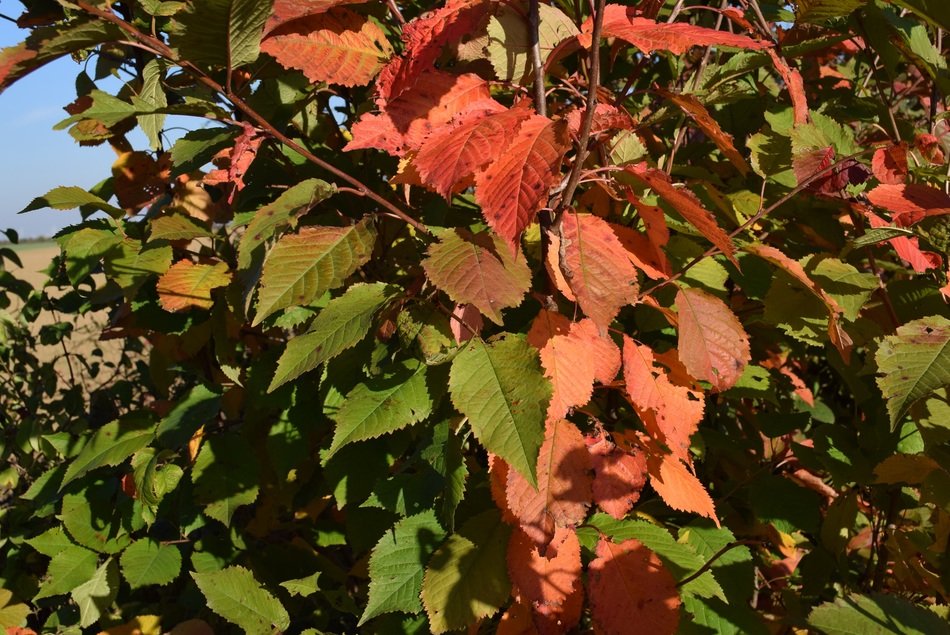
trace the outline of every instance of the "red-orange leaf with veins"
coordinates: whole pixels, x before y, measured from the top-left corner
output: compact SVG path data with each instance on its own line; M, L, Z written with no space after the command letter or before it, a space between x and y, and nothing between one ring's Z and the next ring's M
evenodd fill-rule
M517 525L518 521L512 512L508 504L506 491L508 475L511 471L509 465L504 460L493 454L488 453L488 463L490 479L490 490L492 498L502 515L502 519L507 523L513 525Z
M720 46L756 50L771 47L769 42L757 41L745 36L683 23L660 23L637 15L637 8L610 4L605 7L603 30L603 36L619 38L635 46L646 55L655 51L669 51L680 56L694 46ZM582 26L578 40L583 47L590 48L592 42L593 18L589 18Z
M647 633L651 635L672 635L678 630L680 599L672 576L656 554L634 539L617 544L601 537L596 550L597 557L588 565L588 595L590 599L591 613L599 633L606 635L626 635L630 633Z
M326 12L336 6L358 4L366 2L368 0L274 0L271 16L269 17L264 30L265 34L290 21L308 16Z
M673 455L656 452L649 455L647 462L651 485L668 506L676 510L696 513L711 519L720 526L711 497L698 479L679 458Z
M580 545L575 530L567 528L559 528L542 556L534 541L526 534L519 530L513 531L509 543L507 554L509 576L522 602L531 606L534 614L534 622L539 633L564 633L574 627L580 619L583 602L582 568Z
M540 350L540 357L545 376L551 380L553 390L546 417L550 421L564 417L571 408L584 405L590 401L595 379L605 383L612 381L620 367L620 353L613 342L600 334L595 324L589 318L571 325L568 333L551 336Z
M750 172L750 167L744 158L735 147L732 136L725 132L701 102L695 97L689 94L679 94L670 92L662 88L656 88L655 91L662 96L671 101L693 120L699 128L720 149L723 154L744 176Z
M647 168L645 164L641 163L626 168L627 172L643 184L649 187L658 195L666 201L686 220L693 225L715 246L734 263L738 265L735 256L735 249L729 237L723 229L719 227L712 213L705 209L695 195L688 189L675 187L666 173L655 169Z
M794 123L798 125L808 123L808 108L802 75L797 69L793 68L773 49L769 49L768 53L776 69L781 77L789 93L793 108Z
M603 384L608 384L614 380L622 365L620 349L609 335L600 333L593 321L589 319L584 319L574 324L571 328L571 332L582 338L589 346L588 355L593 359L595 380Z
M522 530L539 545L545 546L552 540L556 527L573 527L583 522L591 497L591 462L581 433L574 424L566 420L547 421L545 438L540 450L537 466L537 490L517 471L509 470L506 489L507 504L520 523Z
M526 337L529 343L540 351L551 338L556 335L566 335L569 333L572 323L570 319L562 314L552 311L543 308L534 319Z
M674 454L686 462L690 461L689 449L691 436L696 432L703 416L704 402L702 394L686 387L672 384L665 368L656 364L652 349L625 336L623 350L623 373L628 396L654 438L659 433L659 440L669 447Z
M455 117L472 110L497 110L497 104L490 98L488 82L474 74L455 75L437 70L432 70L420 76L413 90L395 100L389 101L379 114L365 113L352 128L352 139L343 150L348 151L374 148L402 158L410 150L418 149L426 137L435 129L448 123Z
M569 143L565 122L554 122L540 115L534 115L523 122L513 140L498 158L476 173L475 197L489 226L514 248L524 230L533 220L546 201L550 188L560 180L560 165Z
M473 111L457 126L445 126L437 130L423 142L413 162L423 182L448 199L455 191L464 188L464 182L479 169L498 158L523 121L532 115L531 108L519 107L504 109L499 103L498 112L486 114L483 110Z
M593 215L575 213L570 210L562 216L559 239L559 263L561 272L585 314L604 332L623 306L636 303L638 288L637 272L619 239L607 222Z
M647 234L631 228L611 223L611 228L623 246L632 264L650 278L656 280L664 279L670 277L670 266L664 254L650 238Z
M943 262L940 255L934 252L924 251L919 247L919 238L915 236L898 236L888 241L894 248L899 257L908 263L915 272L923 273L930 269L939 268ZM872 228L886 227L891 225L885 220L868 209L864 211Z
M876 187L867 193L867 198L873 205L888 210L899 225L906 227L914 224L930 216L944 215L950 213L950 196L941 190L930 186L919 184L883 184Z
M211 293L214 289L226 286L231 282L231 275L227 263L219 262L196 264L188 260L181 260L170 267L158 280L157 289L160 305L168 312L178 312L193 308L210 309L214 303Z
M876 150L872 158L872 173L882 184L899 185L906 181L908 172L907 153L907 146L906 141Z
M588 437L587 441L594 471L592 490L594 502L605 512L619 520L623 519L639 499L641 491L646 484L647 470L646 457L638 447L634 447L628 452L615 445L608 435L604 433L595 437Z
M689 288L679 290L676 297L676 304L679 311L679 356L688 371L694 378L709 381L717 391L724 391L735 385L751 358L749 338L736 316L722 300L699 289Z
M520 597L516 597L512 603L501 617L497 626L496 635L540 635L534 623L532 609Z
M301 70L312 83L324 82L346 86L366 85L375 77L392 54L392 49L382 29L374 22L361 15L344 8L335 8L323 13L294 20L270 32L261 43L261 50L275 58L284 68Z

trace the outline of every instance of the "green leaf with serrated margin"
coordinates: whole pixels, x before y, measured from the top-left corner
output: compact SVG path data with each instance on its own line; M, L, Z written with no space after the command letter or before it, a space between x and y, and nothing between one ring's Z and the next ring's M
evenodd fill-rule
M331 417L336 424L333 440L325 461L346 444L378 437L421 421L431 414L433 405L433 396L426 382L428 367L417 360L407 360L398 365L394 371L359 384L348 393L343 404Z
M950 320L942 316L932 316L910 322L898 328L895 334L884 338L877 352L876 358L879 374L877 382L886 400L892 427L897 425L904 414L915 402L941 388L950 384Z
M274 235L276 231L284 226L296 227L297 218L312 207L333 195L337 191L335 186L319 179L309 179L295 185L282 193L277 199L256 211L241 238L239 246L238 269L246 269L251 266L252 255L256 248Z
M77 186L61 186L52 189L44 195L36 198L19 213L25 213L36 210L47 208L59 210L70 210L85 206L104 212L115 218L122 218L126 214L123 210L108 203L101 198Z
M233 69L255 62L259 55L264 24L271 12L273 0L204 0L200 3L188 4L188 10L176 15L169 43L177 48L180 55L189 61L205 65Z
M358 626L383 613L398 611L415 614L422 610L420 595L424 572L424 564L444 537L446 533L437 520L434 511L428 511L403 519L382 537L373 549L369 562L369 599Z
M208 237L212 235L209 229L193 218L184 214L170 214L157 217L149 223L149 241L160 240L174 241Z
M84 227L76 231L61 235L56 239L65 255L65 264L67 276L72 284L77 285L98 266L101 257L111 249L120 243L121 239L113 230L88 227Z
M431 631L437 635L450 630L459 630L495 613L509 598L511 586L507 574L506 557L511 528L503 522L497 510L490 510L472 518L455 534L450 535L428 561L422 584L421 598L430 622Z
M46 578L35 597L34 601L53 596L68 593L91 578L96 572L98 561L98 554L86 548L74 545L69 545L53 556L47 569Z
M182 560L180 550L172 545L163 545L148 539L141 539L130 545L121 555L120 562L123 575L133 589L149 585L165 585L173 581L180 574Z
M190 131L175 142L170 151L173 168L173 176L197 170L209 162L220 151L233 145L236 133L235 129L224 127L213 127Z
M204 443L192 469L192 477L195 501L204 506L205 512L208 516L217 520L226 526L230 526L233 515L238 508L254 503L259 493L259 482L257 460L249 443L233 432L209 437Z
M30 546L40 553L49 557L54 557L66 549L75 545L69 537L64 532L61 526L54 526L54 527L39 535L26 541Z
M292 595L304 597L308 597L320 591L319 580L322 572L318 572L303 578L289 580L281 583L280 586L286 589Z
M439 241L429 246L428 255L422 264L431 282L447 293L452 300L460 304L472 304L483 314L497 324L502 325L501 309L519 305L530 286L531 274L524 257L520 252L514 255L501 239L489 232L474 234L465 229L457 229L439 234Z
M544 434L545 415L551 395L551 384L542 374L538 353L522 335L506 334L503 339L488 343L477 338L470 341L467 347L456 356L452 363L449 385L453 403L467 417L478 440L487 450L501 457L536 487L537 459Z
M934 613L922 607L913 604L902 598L885 594L864 595L853 594L820 605L811 612L808 618L809 625L825 635L943 635L950 633L950 625Z
M264 262L258 295L257 312L253 325L257 325L272 313L284 308L309 304L326 292L342 285L347 278L370 259L376 237L375 231L368 218L355 225L344 227L305 227L298 233L282 237L272 249Z
M186 444L200 427L214 421L220 411L221 394L203 385L197 385L191 389L187 395L179 401L158 425L157 434L158 442L165 447L176 448Z
M107 479L93 482L78 493L63 495L60 519L71 537L81 545L101 553L112 554L120 552L132 542L130 534L132 518L133 500L120 491L118 479Z
M105 466L114 466L120 464L136 452L147 446L154 437L155 424L149 417L140 415L131 415L107 424L96 430L91 439L70 464L60 486L60 490L77 478L94 469Z
M520 12L512 8L503 6L490 20L487 28L488 40L487 52L489 60L494 68L497 76L501 80L522 82L534 73L530 63L531 44L532 38L529 34L528 23ZM555 7L544 4L539 4L539 21L537 37L542 63L546 61L555 48L563 41L577 35L579 31L573 21L564 13Z
M359 343L366 335L372 326L373 318L380 307L390 296L393 290L382 283L355 284L341 296L332 300L314 319L307 333L289 340L286 349L279 359L274 378L268 388L269 392L313 369Z
M120 582L118 568L114 560L110 558L98 568L92 578L72 590L71 597L80 609L80 625L85 628L97 622L105 612L109 610L118 593Z
M191 573L192 577L207 600L210 609L228 621L237 625L249 633L269 633L276 629L282 631L290 626L290 618L285 609L273 595L262 587L249 570L239 566L232 566L219 571L204 573Z
M850 248L859 248L874 245L884 241L903 236L915 236L913 231L902 227L892 226L869 229L861 236L849 241Z
M163 85L165 70L165 63L159 59L151 59L142 70L142 87L136 98L152 108L157 109L166 108L168 104ZM162 147L161 132L164 126L166 115L161 114L140 115L137 120L140 127L148 139L152 150L158 150Z

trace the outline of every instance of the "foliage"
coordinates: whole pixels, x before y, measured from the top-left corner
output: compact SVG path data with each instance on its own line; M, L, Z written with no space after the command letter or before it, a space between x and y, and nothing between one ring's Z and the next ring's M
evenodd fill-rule
M84 220L56 236L62 250L43 289L35 289L12 274L17 252L0 246L0 442L8 464L0 474L0 624L10 632L345 633L448 632L561 633L947 632L950 516L950 331L947 272L949 130L946 3L925 0L675 1L400 0L26 1L24 44L0 51L0 88L65 55L83 62L62 128L82 145L111 144L118 156L110 176L88 191L65 182L26 208L80 209ZM70 352L75 320L107 314L100 335L121 348L115 361ZM173 141L165 128L168 115L193 117L193 128ZM134 150L128 134L138 126L148 147Z

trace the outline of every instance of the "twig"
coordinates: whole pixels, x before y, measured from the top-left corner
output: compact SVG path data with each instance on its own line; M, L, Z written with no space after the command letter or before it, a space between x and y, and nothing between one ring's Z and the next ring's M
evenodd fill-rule
M606 0L597 0L597 6L592 35L590 76L586 109L580 132L578 150L572 170L562 196L558 209L562 209L570 206L580 180L582 170L588 154L588 149L597 101L597 91L600 79L600 48L602 36Z
M728 552L733 549L740 546L761 545L763 541L752 539L747 540L741 540L732 542L726 545L713 555L705 564L692 574L681 580L674 585L678 588L681 587L696 579L709 570L716 561Z
M181 67L201 83L222 95L254 123L272 137L301 155L308 161L350 184L397 217L412 226L418 231L427 235L431 233L427 227L372 190L359 180L313 154L301 145L282 133L262 116L239 97L211 78L189 61L179 58L175 51L158 39L142 32L110 11L101 9L84 0L77 0L77 4L83 11L114 24L135 40L148 47L157 55L168 59Z
M407 22L394 0L387 0L387 5L390 11L394 18L401 26L405 26Z
M530 53L534 74L535 108L539 115L547 117L546 98L544 83L544 74L541 56L539 36L540 20L539 0L531 0L529 10L528 21L529 25Z

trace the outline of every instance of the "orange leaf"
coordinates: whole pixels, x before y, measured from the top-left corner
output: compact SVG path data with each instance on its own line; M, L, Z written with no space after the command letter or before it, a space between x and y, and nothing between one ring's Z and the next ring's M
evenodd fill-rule
M162 275L157 284L157 288L160 304L166 311L177 312L192 308L209 309L213 306L211 290L230 284L231 276L227 263L219 262L212 264L195 264L188 260L182 260L173 265Z
M926 217L942 215L950 213L950 196L936 188L920 184L883 184L876 187L867 193L868 200L874 205L888 210L899 225L906 227L914 224L922 220Z
M539 453L537 475L537 490L517 471L509 470L506 489L507 503L521 524L522 530L539 545L547 545L555 534L555 528L576 526L584 520L591 497L591 463L584 444L583 436L573 423L565 420L547 422L545 438Z
M799 71L789 66L787 62L772 49L769 49L768 53L775 67L782 79L789 93L793 108L793 116L795 125L806 124L808 121L808 107L804 87L803 79Z
M608 223L593 215L568 212L562 216L559 239L559 260L561 272L585 314L592 319L603 333L624 305L636 303L638 289L637 272L630 261L628 254Z
M498 104L496 113L479 110L470 113L458 126L443 126L424 141L414 162L423 181L447 199L460 188L459 183L490 162L495 161L504 150L508 141L524 120L531 116L531 109L523 107L504 109Z
M872 173L882 184L895 185L903 184L906 180L908 171L907 156L907 145L904 141L887 147L876 150L872 158Z
M646 484L647 464L645 456L638 448L633 447L629 453L618 447L605 433L598 437L587 437L588 449L591 456L594 473L592 488L594 502L605 512L619 520L623 519L639 499L641 491Z
M724 131L702 103L695 97L689 94L678 94L670 92L662 88L656 88L655 91L662 96L671 101L693 120L708 138L713 141L727 159L735 165L742 175L747 175L750 171L750 167L744 158L735 148L732 136Z
M597 556L588 566L588 587L592 616L601 633L608 635L624 635L634 632L655 635L673 635L678 628L680 600L673 577L663 565L658 556L634 538L617 544L602 538L597 545Z
M496 108L490 96L488 82L473 74L453 75L439 70L431 70L418 77L413 90L398 98L387 102L380 114L366 113L352 127L352 140L344 147L345 151L373 148L384 151L394 156L402 157L409 151L418 149L432 130L450 122L453 118L471 110Z
M652 487L668 506L676 510L696 513L711 519L720 527L712 499L702 484L680 459L670 454L654 454L649 455L647 462Z
M920 250L918 236L898 236L887 241L895 250L899 257L906 261L917 273L923 273L930 269L939 268L943 262L940 255L934 252ZM868 210L864 212L872 228L891 226L886 220Z
M274 0L272 11L264 30L265 34L292 20L325 12L338 5L346 5L363 3L368 0Z
M261 50L275 58L284 68L301 70L310 81L316 83L323 82L348 86L366 85L376 76L392 53L392 49L382 29L374 22L359 14L344 8L333 8L326 12L290 21L270 32L261 42Z
M503 521L512 525L517 525L518 521L512 512L508 504L506 491L508 475L510 471L509 465L504 460L493 454L488 453L488 463L490 483L490 490L492 498L498 508L501 512Z
M628 396L649 429L655 424L656 430L649 430L655 435L659 433L658 440L666 444L674 454L685 462L690 462L689 448L691 436L696 432L703 416L704 402L702 394L689 388L671 383L667 371L655 363L653 351L647 346L636 343L633 339L625 336L623 350L624 377Z
M544 556L540 554L534 541L522 531L514 530L509 543L507 557L509 576L522 602L531 606L535 615L534 621L540 633L556 632L563 633L576 625L580 618L583 601L583 587L581 581L582 566L579 540L573 529L558 528L552 541L545 551Z
M735 256L735 250L730 238L718 225L712 213L705 209L695 195L690 190L683 188L676 188L665 173L659 170L647 168L644 163L626 167L626 171L665 200L685 219L693 225L728 258L738 266Z
M729 307L718 298L698 289L688 288L678 290L676 301L679 312L679 357L692 377L708 381L718 391L724 391L735 385L751 358L749 339L741 324Z
M658 23L653 20L638 16L638 8L610 4L605 7L603 30L603 37L615 37L626 41L639 49L645 54L659 50L672 52L677 55L681 55L694 46L724 46L736 48L757 50L770 47L770 43L757 41L745 36L683 23ZM578 40L585 49L592 45L593 19L589 18L582 26Z
M566 335L570 330L572 324L569 318L559 313L545 309L542 309L534 319L527 335L527 339L530 344L540 351L550 339L556 335Z
M587 343L589 355L593 361L595 379L602 384L608 384L614 380L621 367L622 363L620 350L616 343L607 335L602 335L591 319L584 319L574 324L571 328L572 334L576 333L577 336Z
M567 335L556 335L550 338L540 351L540 360L546 376L552 381L552 395L546 415L548 421L555 421L565 416L573 407L583 405L589 402L592 395L595 376L594 362L590 355L590 345L587 333L582 333L573 326ZM596 327L593 335L597 336Z
M647 235L631 228L611 223L611 228L623 246L632 264L650 278L656 280L668 278L670 274L670 266L664 254Z
M594 135L613 130L631 130L634 126L633 119L627 111L609 104L597 103L593 120L591 131ZM568 113L566 117L572 134L579 135L583 118L586 110L582 108L575 108Z
M532 609L523 601L518 597L509 607L500 619L495 635L539 635L532 618Z
M475 197L489 226L514 248L522 232L532 221L547 199L550 189L560 177L560 164L569 144L565 122L556 123L541 115L534 115L523 122L513 140L498 159L477 172Z

